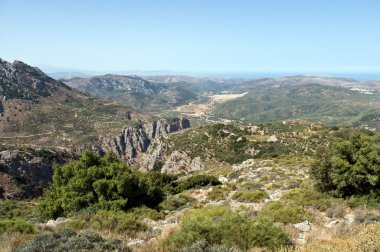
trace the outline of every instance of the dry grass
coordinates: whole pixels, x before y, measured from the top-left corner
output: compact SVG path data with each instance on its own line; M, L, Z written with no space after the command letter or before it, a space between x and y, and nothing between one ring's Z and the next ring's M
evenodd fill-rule
M332 231L332 235L328 234L322 235L319 232L320 239L311 239L304 245L299 245L294 249L286 249L282 251L303 252L344 252L351 251L376 252L380 251L380 222L372 224L366 224L356 225L349 228L342 226L338 227ZM308 235L311 236L312 234Z
M30 235L18 233L13 233L7 234L9 233L4 233L0 235L0 252L8 252L15 251L17 247L18 247L24 244L29 240L33 238L34 235Z

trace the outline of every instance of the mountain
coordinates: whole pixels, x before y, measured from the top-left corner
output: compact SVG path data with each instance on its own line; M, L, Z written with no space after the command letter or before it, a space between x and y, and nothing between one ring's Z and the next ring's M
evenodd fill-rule
M0 59L0 138L3 145L23 145L43 147L74 148L87 144L99 142L99 136L111 135L127 125L135 123L139 120L147 120L148 117L131 108L126 107L107 100L96 99L71 88L65 84L46 75L39 69L18 61L9 63Z
M138 158L144 154L153 142L157 143L168 134L190 127L190 122L185 118L178 118L156 119L132 108L121 105L109 100L92 97L48 76L39 69L18 61L11 63L0 60L0 188L0 197L9 199L40 196L52 181L53 165L64 163L76 157L85 150L91 150L100 153L107 151L113 152L127 163L139 165L143 161ZM147 95L154 94L162 91L162 87L141 79L131 77L129 83L123 82L123 85L113 86L115 91L124 89L143 90L142 94ZM118 84L118 77L107 76L112 79Z
M98 97L106 97L128 106L145 111L158 111L162 109L168 109L173 108L178 105L184 104L196 99L196 95L192 91L181 85L170 85L162 83L151 82L140 77L136 76L113 75L109 74L107 75L99 76L88 78L74 78L63 81L69 86Z
M150 81L154 82L172 84L176 84L185 86L197 93L210 92L218 92L226 90L231 88L234 86L244 82L246 79L238 78L226 78L228 79L209 77L199 77L179 75L162 75L158 76L144 76L144 78Z

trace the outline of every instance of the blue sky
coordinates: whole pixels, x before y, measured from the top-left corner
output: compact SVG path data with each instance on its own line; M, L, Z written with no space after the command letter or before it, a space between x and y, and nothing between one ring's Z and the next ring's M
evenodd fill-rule
M333 73L360 72L380 73L380 1L374 0L248 0L197 0L149 1L139 0L133 1L39 0L0 0L0 57L9 61L18 59L30 64L97 71L158 70L167 70L181 72L201 72L206 73L229 72L243 73L254 72Z

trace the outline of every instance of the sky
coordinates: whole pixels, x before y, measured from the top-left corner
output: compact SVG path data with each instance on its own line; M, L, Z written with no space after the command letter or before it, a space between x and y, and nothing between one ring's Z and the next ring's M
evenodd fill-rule
M318 73L380 73L380 1L376 0L220 0L151 0L120 1L114 0L100 1L78 0L0 0L0 57L7 61L20 60L35 66L49 66L61 69L100 71L104 72L137 70L146 71L158 71L162 70L191 73L244 73L267 72Z

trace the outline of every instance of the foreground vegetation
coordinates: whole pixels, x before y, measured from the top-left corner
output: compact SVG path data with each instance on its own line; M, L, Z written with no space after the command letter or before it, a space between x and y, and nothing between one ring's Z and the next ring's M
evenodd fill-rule
M181 177L154 172L141 172L130 168L110 154L103 156L87 152L78 160L56 168L51 188L41 199L32 201L0 201L0 242L7 250L36 251L43 246L46 251L244 251L304 251L344 251L353 250L376 251L380 244L374 237L378 236L380 229L379 173L380 167L379 136L376 132L318 127L314 130L320 132L324 139L316 138L310 130L311 144L304 135L291 138L300 146L315 146L314 158L310 161L307 152L260 156L246 166L224 169L213 175L223 174L223 183L213 176L196 173ZM207 130L207 134L214 134L221 142L249 135L259 143L259 137L235 126L224 127L219 125ZM286 137L289 125L269 125L264 133L265 138L273 133L280 137ZM58 217L65 217L64 221L53 227L42 223ZM294 226L304 222L311 230L301 231ZM276 143L266 142L269 155L272 146ZM305 129L306 125L296 125L300 131ZM191 138L195 136L190 133L188 148L192 143ZM209 144L210 139L196 143ZM296 141L303 139L305 143Z

